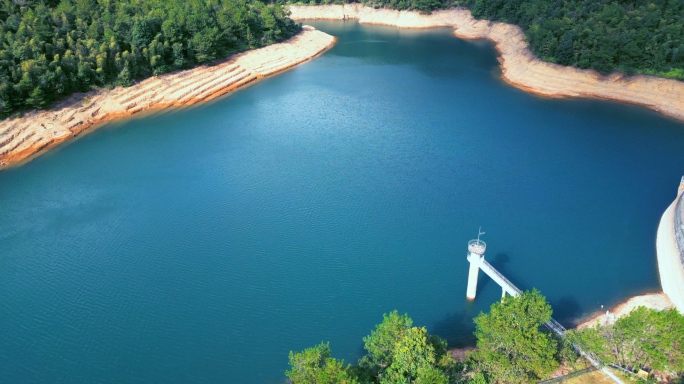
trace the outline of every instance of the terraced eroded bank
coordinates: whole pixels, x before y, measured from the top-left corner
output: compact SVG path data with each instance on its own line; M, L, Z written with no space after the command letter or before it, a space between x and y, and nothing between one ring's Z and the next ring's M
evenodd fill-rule
M230 92L254 81L279 72L313 58L334 44L334 37L304 25L303 32L286 41L232 56L222 63L212 66L205 66L151 78L127 88L119 87L112 90L102 90L79 96L59 107L51 110L31 112L20 118L8 119L0 123L0 168L19 162L80 134L97 124L148 110L158 110L175 106L185 106L212 99Z

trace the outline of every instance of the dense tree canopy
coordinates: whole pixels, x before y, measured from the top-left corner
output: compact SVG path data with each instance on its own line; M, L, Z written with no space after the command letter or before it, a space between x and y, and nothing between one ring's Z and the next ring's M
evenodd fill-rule
M446 342L435 336L428 334L426 328L412 326L412 320L405 314L400 316L396 310L383 316L383 320L370 335L363 339L367 354L360 359L358 365L351 367L345 367L342 362L330 357L330 351L327 342L300 352L290 352L290 369L285 374L296 384L318 384L341 383L354 384L358 383L369 384L445 384L461 382L461 370L446 350Z
M314 347L309 348L301 352L290 352L289 357L289 362L291 369L285 372L292 382L306 384L359 384L350 372L350 368L344 365L343 361L330 357L331 352L328 343L322 343Z
M448 384L448 378L446 373L454 362L447 356L446 343L437 337L429 335L425 327L412 327L412 321L407 314L399 315L396 310L384 316L383 320L370 335L364 338L364 346L367 353L359 362L359 370L366 382L385 384L411 382L419 383Z
M317 5L352 3L358 3L375 8L388 8L398 10L415 10L424 13L429 13L434 10L448 8L458 4L458 0L307 0L288 0L287 2L300 4Z
M324 343L297 353L290 352L290 370L285 373L296 384L360 383L365 384L449 384L528 383L546 375L559 364L554 357L557 353L557 342L549 335L540 331L539 326L550 319L551 309L544 297L537 290L517 298L508 298L503 302L492 305L490 314L481 314L476 320L477 328L478 348L470 355L468 364L457 363L448 352L446 342L438 337L428 334L426 328L413 326L412 321L406 314L400 316L396 310L383 316L383 321L367 336L363 338L366 353L359 361L357 365L344 367L343 362L330 357L330 348Z
M426 14L434 10L462 6L469 8L477 18L507 22L521 26L525 33L533 53L543 60L584 69L594 69L602 73L618 71L628 74L646 74L684 80L684 0L653 0L649 1L627 0L310 0L302 3L311 4L352 3L359 2L372 7L383 7L400 10L417 10ZM301 4L302 0L290 0Z
M470 8L475 17L503 21L521 26L525 32L532 51L543 60L584 68L591 68L603 73L616 70L629 74L640 73L680 79L684 79L684 0L654 0L648 1L626 0L462 0L463 4Z
M22 108L43 108L53 101L75 92L86 91L96 86L130 85L132 81L177 69L187 68L219 58L231 53L262 46L285 39L298 31L300 26L288 19L286 10L278 4L267 5L255 0L0 0L0 118Z
M684 317L674 309L659 311L638 307L627 316L619 318L612 326L599 326L569 333L569 337L578 344L595 353L606 362L617 364L625 367L653 369L678 374L684 373Z
M285 39L298 31L299 26L287 18L287 11L274 0L0 0L0 118L25 108L44 108L53 101L73 93L101 86L129 85L135 80L208 62L231 53L265 45ZM476 17L503 21L520 25L524 30L533 52L543 60L584 68L591 68L604 73L616 70L629 74L642 73L684 80L684 2L680 0L655 0L647 2L632 0L361 0L365 5L403 10L416 10L426 13L436 9L463 6L470 8ZM323 4L356 1L342 0L310 0L306 4Z
M479 370L485 374L489 382L512 384L538 381L558 367L559 363L555 357L558 351L558 343L550 333L542 331L540 327L551 319L551 306L537 289L517 297L508 297L500 302L493 304L488 314L482 313L475 318L477 343L477 348L470 356Z
M477 343L477 348L468 354L466 363L456 363L447 351L445 341L428 334L424 327L414 327L410 318L395 311L383 316L383 321L363 340L366 353L355 366L345 366L343 362L330 357L330 348L326 342L300 352L290 352L290 369L286 373L294 384L497 384L533 383L548 378L561 362L573 367L579 356L573 350L572 343L579 345L587 352L593 353L608 363L616 363L626 367L655 369L669 372L672 377L681 377L684 372L684 316L674 310L660 311L638 308L628 316L618 319L614 326L567 332L565 338L560 342L542 325L551 319L552 309L544 296L535 290L516 297L508 297L492 305L488 314L482 313L475 318Z

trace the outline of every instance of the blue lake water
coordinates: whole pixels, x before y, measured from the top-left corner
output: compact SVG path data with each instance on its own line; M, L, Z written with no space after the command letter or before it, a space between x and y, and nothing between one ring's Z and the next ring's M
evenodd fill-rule
M481 274L477 300L465 301L467 271L466 244L482 225L488 245L487 259L522 288L538 287L553 303L556 317L568 325L606 306L613 305L633 295L659 289L654 246L658 218L673 199L684 168L684 125L642 108L590 100L551 100L530 95L503 84L491 43L459 41L445 29L413 31L345 22L310 23L340 38L335 48L313 61L214 102L195 107L112 123L21 166L0 172L0 374L6 383L283 383L288 352L329 340L335 356L353 363L362 352L362 339L389 310L397 309L456 346L472 344L472 318L501 297L498 286Z

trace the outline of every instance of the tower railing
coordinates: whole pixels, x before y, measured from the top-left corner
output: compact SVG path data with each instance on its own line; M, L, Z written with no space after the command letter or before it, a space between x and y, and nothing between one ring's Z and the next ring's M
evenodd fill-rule
M473 239L475 240L470 240L468 243L468 248L469 252L474 253L480 255L484 254L484 253L486 249L486 243L483 241L479 239Z

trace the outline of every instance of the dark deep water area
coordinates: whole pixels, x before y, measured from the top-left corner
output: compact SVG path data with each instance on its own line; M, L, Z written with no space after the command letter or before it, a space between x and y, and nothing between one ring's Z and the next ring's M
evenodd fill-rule
M637 294L659 290L654 243L659 217L675 196L684 167L684 125L643 108L601 101L543 99L503 84L491 43L456 40L447 29L405 30L346 22L311 22L316 27L340 38L334 48L313 61L203 106L114 122L17 168L0 171L0 375L5 383L284 383L288 352L329 340L334 356L353 363L362 353L362 340L387 312L397 308L456 347L474 343L472 318L498 300L501 293L496 284L481 273L477 300L466 302L467 243L482 225L488 245L486 258L522 289L538 288L553 303L556 318L567 325Z

